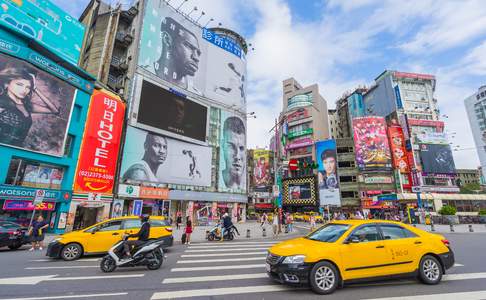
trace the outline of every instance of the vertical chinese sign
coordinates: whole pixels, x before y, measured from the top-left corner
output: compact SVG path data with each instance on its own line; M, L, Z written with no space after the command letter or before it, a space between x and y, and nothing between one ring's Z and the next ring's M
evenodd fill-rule
M113 190L114 180L125 111L125 105L118 96L104 90L95 90L92 96L78 162L74 187L74 192L85 192L104 193L111 194Z

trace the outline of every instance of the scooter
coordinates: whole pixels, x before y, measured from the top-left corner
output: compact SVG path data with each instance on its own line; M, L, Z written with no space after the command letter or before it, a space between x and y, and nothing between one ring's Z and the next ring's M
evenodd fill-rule
M162 265L164 257L164 253L161 247L163 241L153 240L154 241L149 241L133 249L131 258L127 259L122 259L124 255L124 245L128 238L128 235L124 235L123 238L109 249L108 254L102 258L100 265L101 270L106 273L113 272L118 267L132 267L144 265L150 270L158 270Z
M207 237L206 237L208 241L220 240L221 238L221 230L219 225L212 229L207 233ZM230 227L229 229L225 229L224 232L224 240L233 240L235 235L235 231L234 227Z

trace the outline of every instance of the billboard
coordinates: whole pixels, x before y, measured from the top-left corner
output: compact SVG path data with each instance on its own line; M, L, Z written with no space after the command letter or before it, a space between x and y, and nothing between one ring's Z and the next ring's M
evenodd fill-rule
M139 66L160 78L192 93L212 99L230 105L241 106L246 103L246 61L243 52L238 43L228 38L215 33L205 28L201 28L189 21L162 0L147 0L141 35L140 53L138 62Z
M442 132L423 132L425 133L418 134L417 137L419 143L426 144L434 144L449 145L446 134Z
M63 168L50 166L41 164L32 164L28 163L25 167L24 175L21 182L21 186L40 188L60 189L64 174Z
M451 174L455 174L456 172L455 166L452 153L449 145L431 144L420 144L420 155L423 173L434 173Z
M169 91L153 83L146 80L141 81L140 95L138 104L137 123L149 130L171 136L181 136L200 143L206 141L206 136L208 107L192 100L179 93Z
M113 189L115 173L118 159L118 154L125 113L125 105L118 96L112 94L106 91L94 90L90 103L86 124L78 161L73 190L76 192L85 192L112 193Z
M306 177L285 179L282 182L282 205L304 205L313 206L317 205L317 201L315 184L315 180L314 176L310 176Z
M0 24L21 35L34 40L42 45L58 56L72 64L77 66L83 41L85 28L78 20L72 17L48 0L0 0Z
M391 170L391 157L388 140L385 121L383 117L362 117L353 119L353 127L356 159L358 167L361 171L370 170Z
M59 156L64 155L64 146L73 105L76 92L76 88L48 73L24 61L0 53L0 111L0 143L5 145L50 155Z
M254 186L259 187L266 186L270 184L271 177L270 170L270 150L253 150L253 156L254 164L253 175L254 183L253 181Z
M393 161L394 168L400 171L400 173L409 173L410 171L407 156L407 152L405 148L405 144L402 127L397 126L392 126L388 128L388 133L390 140L390 145Z
M246 192L246 125L243 119L235 115L225 111L221 111L220 142L220 150L219 173L218 189L222 192L226 191L231 192L243 193Z
M320 203L321 206L328 205L340 205L339 178L337 172L337 164L336 141L329 139L331 140L318 141L316 144L316 157L318 165L318 183Z
M211 186L211 148L188 143L176 140L129 126L127 129L120 176L122 183L128 180L140 182L183 184L197 186Z

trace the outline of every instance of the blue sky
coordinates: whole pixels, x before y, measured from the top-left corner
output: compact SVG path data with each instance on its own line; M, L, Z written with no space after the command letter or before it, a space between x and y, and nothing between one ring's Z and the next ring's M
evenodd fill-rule
M256 49L248 54L248 111L256 111L257 119L248 120L248 147L266 146L270 137L268 132L282 107L281 81L289 77L294 77L304 85L319 83L321 95L327 100L329 108L334 107L335 100L345 92L359 85L369 85L384 69L433 74L437 77L436 95L442 114L446 115L446 129L457 133L451 141L462 146L465 150L454 152L457 168L477 167L478 161L469 127L466 117L463 100L486 83L486 6L483 0L414 0L408 1L380 0L190 0L182 7L189 11L195 6L224 26L240 32ZM88 0L67 1L55 0L53 1L77 17L82 11ZM175 6L183 0L170 0Z

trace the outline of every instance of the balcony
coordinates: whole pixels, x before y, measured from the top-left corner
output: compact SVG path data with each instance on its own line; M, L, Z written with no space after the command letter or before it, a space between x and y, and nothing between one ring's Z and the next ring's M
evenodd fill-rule
M347 161L352 162L350 161L355 161L355 154L353 153L339 153L337 154L338 158L338 161Z
M133 42L133 38L132 34L128 32L123 32L121 31L116 33L115 40L120 43L126 47L127 47Z
M359 169L350 167L348 168L338 168L338 172L339 176L357 176L358 174L358 170Z
M109 74L108 77L107 84L108 86L116 91L117 91L120 89L124 88L124 76L114 76L111 74Z
M116 56L112 56L111 65L112 66L115 68L120 70L124 72L127 71L129 66L128 65L126 61L126 60Z

